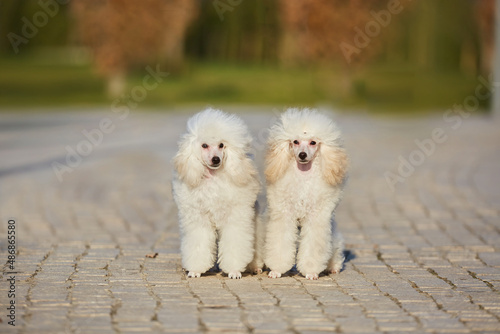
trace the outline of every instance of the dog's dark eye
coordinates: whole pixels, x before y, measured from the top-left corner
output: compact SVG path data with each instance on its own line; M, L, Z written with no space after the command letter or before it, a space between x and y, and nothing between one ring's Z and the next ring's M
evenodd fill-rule
M298 145L299 143L299 141L298 140L294 140L293 143L293 144Z
M203 147L201 148L208 148L208 145L205 143L204 142L201 146Z
M219 147L221 150L224 146L224 144L222 143L221 144L220 142Z
M310 144L311 145L313 146L317 144L316 143L315 141L311 141Z

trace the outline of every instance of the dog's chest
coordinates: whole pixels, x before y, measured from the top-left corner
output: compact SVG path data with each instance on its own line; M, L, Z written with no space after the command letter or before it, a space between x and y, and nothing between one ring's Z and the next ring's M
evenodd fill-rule
M299 191L295 194L297 199L297 204L296 208L298 212L299 216L303 217L312 211L317 206L318 198L318 193L316 189L316 191L311 187L306 186L302 190L304 191Z
M290 213L294 213L299 218L304 217L318 206L318 202L320 202L323 195L317 186L314 179L308 178L299 178L301 177L293 179L296 186L282 189L282 195L284 198Z
M221 221L227 216L231 209L233 199L231 195L231 191L228 189L228 185L215 178L205 180L205 181L197 193L195 207L202 211L202 214L206 215L213 221Z

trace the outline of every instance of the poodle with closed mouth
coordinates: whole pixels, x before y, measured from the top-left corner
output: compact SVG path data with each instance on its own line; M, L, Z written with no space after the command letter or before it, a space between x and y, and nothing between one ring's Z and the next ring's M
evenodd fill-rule
M252 139L244 123L239 117L213 109L208 109L195 115L188 120L187 131L180 139L178 152L174 158L175 171L172 186L175 201L177 205L181 237L182 266L188 271L188 277L199 277L215 265L216 259L221 270L231 278L241 278L241 274L252 261L252 270L256 272L258 266L262 267L262 261L255 258L255 244L256 200L260 187L257 170L249 155Z
M348 163L346 152L342 146L341 135L335 123L328 117L314 110L293 108L287 110L270 130L266 160L267 197L268 201L266 238L265 243L265 263L270 269L269 278L277 278L292 268L296 262L298 271L309 279L317 279L325 269L332 273L337 273L342 269L344 260L343 240L336 228L334 212L341 199Z

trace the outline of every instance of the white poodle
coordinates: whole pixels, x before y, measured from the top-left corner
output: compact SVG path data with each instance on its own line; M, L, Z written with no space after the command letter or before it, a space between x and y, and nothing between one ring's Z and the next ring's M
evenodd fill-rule
M183 135L179 143L179 150L174 159L175 171L173 182L174 199L178 207L181 241L182 265L188 272L188 277L199 277L214 265L218 255L219 268L231 278L241 278L241 272L245 270L254 257L255 239L256 198L260 188L257 170L249 156L251 137L244 122L237 116L224 113L218 110L208 109L195 115L187 121L187 133ZM262 266L262 261L255 258L253 264Z
M320 273L327 269L332 273L337 273L341 270L344 260L342 236L336 230L334 212L341 198L343 185L345 181L348 159L342 146L340 133L333 121L324 115L310 109L288 109L270 130L265 172L267 181L268 215L265 250L265 263L270 269L269 278L277 278L292 268L297 257L297 270L308 279L318 279ZM299 243L297 252L297 239Z

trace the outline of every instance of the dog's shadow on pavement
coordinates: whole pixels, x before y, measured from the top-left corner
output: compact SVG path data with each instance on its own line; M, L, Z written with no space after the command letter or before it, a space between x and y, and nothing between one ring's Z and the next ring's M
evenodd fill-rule
M355 259L356 259L357 256L356 255L353 251L349 249L346 249L343 251L344 255L344 262L342 268L340 272L342 272L345 270L346 264Z
M357 257L355 253L351 250L347 249L345 249L343 253L344 253L344 259L345 257L344 264L349 262L353 260Z

